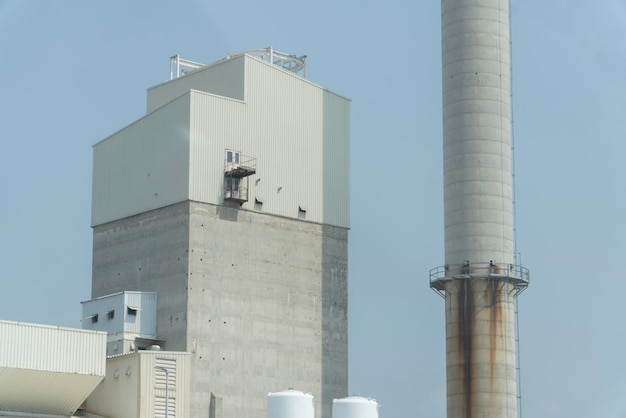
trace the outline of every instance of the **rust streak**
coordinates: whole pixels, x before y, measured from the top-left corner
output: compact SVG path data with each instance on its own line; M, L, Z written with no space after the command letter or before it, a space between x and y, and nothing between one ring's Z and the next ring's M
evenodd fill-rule
M459 338L459 347L463 357L465 396L465 409L464 418L471 418L472 414L472 367L473 335L474 297L471 286L471 280L463 280L458 300L461 305L458 310Z
M499 280L490 280L488 288L489 294L490 324L489 322L490 354L490 389L493 394L496 390L495 383L496 364L498 360L497 355L498 351L502 349L502 342L505 337L503 334L502 322L505 315L502 309L506 309L501 299L504 287L504 283Z

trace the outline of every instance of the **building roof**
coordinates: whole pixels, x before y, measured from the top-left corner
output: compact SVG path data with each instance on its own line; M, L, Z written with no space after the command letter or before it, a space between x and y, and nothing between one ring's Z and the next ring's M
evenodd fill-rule
M68 416L72 415L103 378L105 374L106 348L106 334L101 332L0 320L0 411L7 412Z

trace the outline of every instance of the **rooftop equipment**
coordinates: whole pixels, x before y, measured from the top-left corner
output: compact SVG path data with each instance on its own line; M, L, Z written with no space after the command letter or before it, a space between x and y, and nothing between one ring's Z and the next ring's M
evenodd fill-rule
M269 47L260 49L249 50L237 55L247 54L267 61L288 71L302 75L303 78L306 78L306 55L299 56L285 53L274 50L270 45ZM188 60L181 58L178 54L170 57L170 80L178 78L204 66L204 64ZM236 56L229 53L224 59L228 60Z

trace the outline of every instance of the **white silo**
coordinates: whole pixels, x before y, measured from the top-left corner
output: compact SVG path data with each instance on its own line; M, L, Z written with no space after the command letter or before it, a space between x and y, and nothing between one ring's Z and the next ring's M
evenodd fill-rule
M445 298L446 332L447 418L515 418L517 414L516 346L514 305L516 295L528 285L528 270L515 265L511 133L509 19L509 0L441 0L442 29L442 59L445 265L431 270L429 284Z
M267 396L267 418L314 418L314 398L312 394L296 390L289 389L284 391L269 393Z
M357 396L352 396L347 398L335 399L333 400L332 409L332 418L378 418L379 405L376 400Z

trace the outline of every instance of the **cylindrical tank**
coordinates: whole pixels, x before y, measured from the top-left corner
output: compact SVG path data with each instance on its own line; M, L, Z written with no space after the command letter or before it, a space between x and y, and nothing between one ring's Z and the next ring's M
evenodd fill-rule
M332 418L378 418L378 413L379 405L374 399L370 399L357 396L352 396L347 398L335 399L333 400L332 409Z
M283 391L269 393L267 397L267 418L314 418L314 397L309 393L291 389Z

